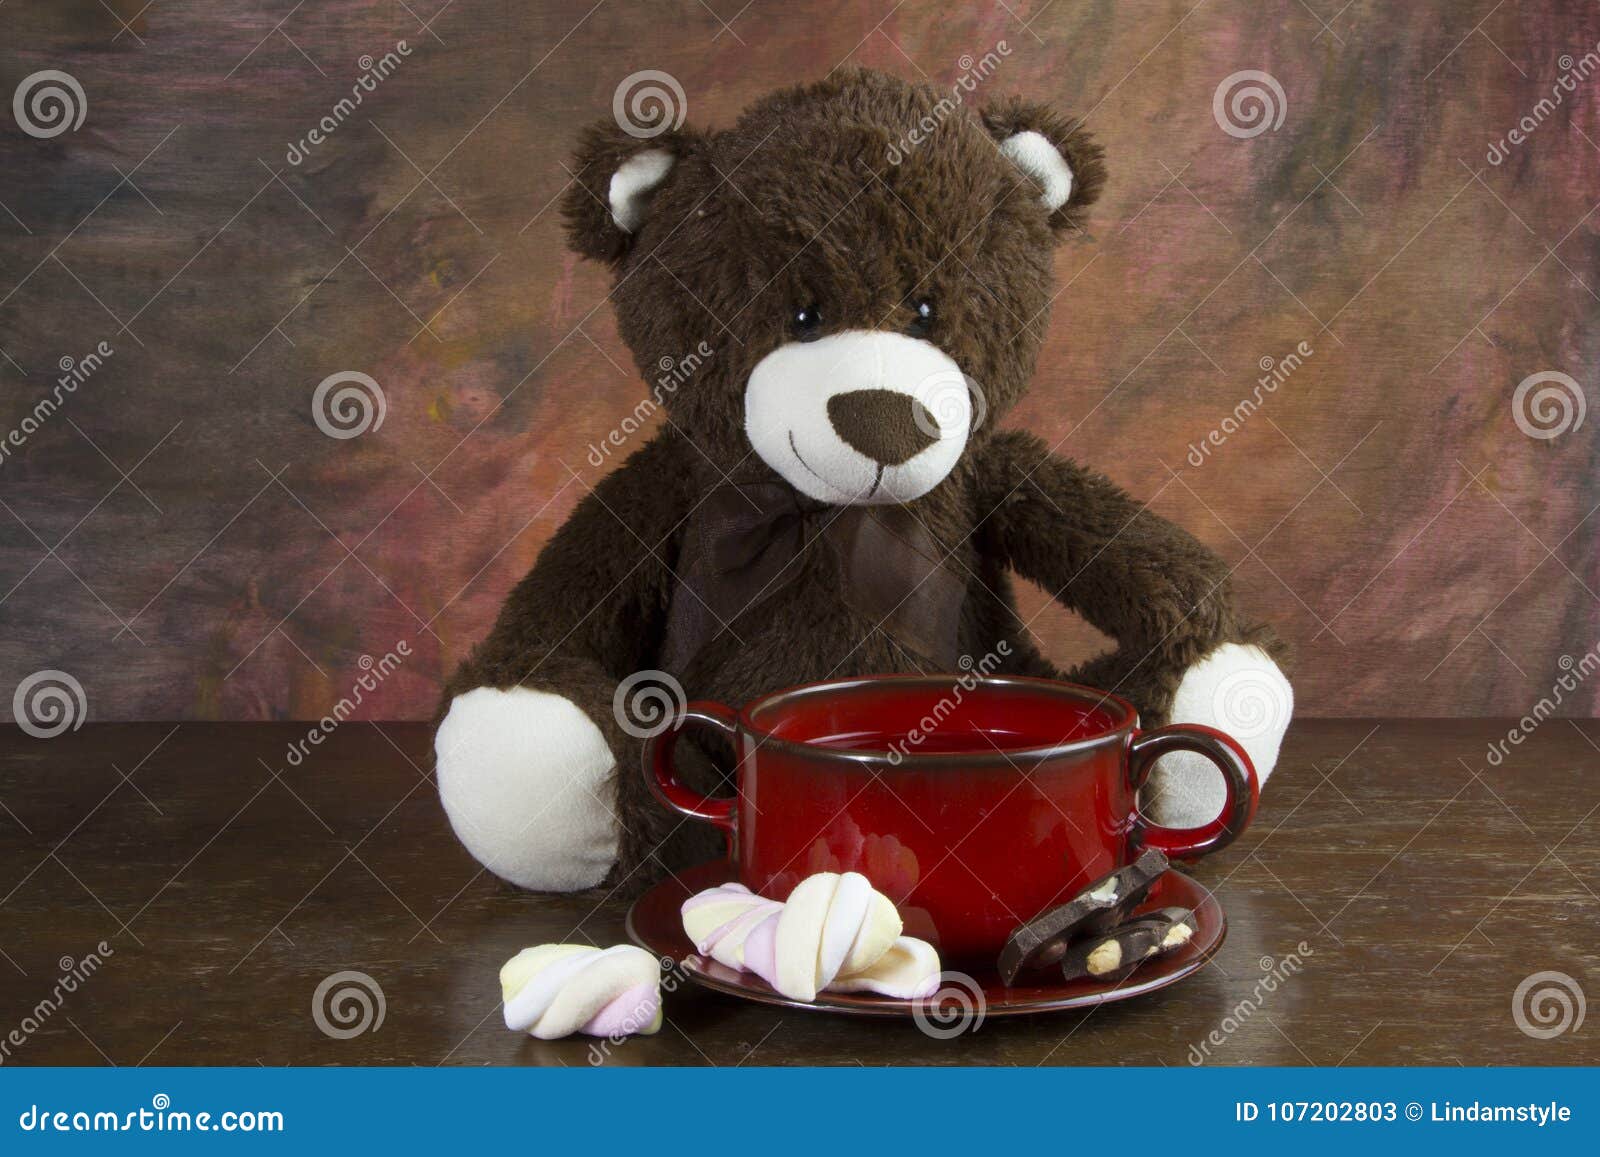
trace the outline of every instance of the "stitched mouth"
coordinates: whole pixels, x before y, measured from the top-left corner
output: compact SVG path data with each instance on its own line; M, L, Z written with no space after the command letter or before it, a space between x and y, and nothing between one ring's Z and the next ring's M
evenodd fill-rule
M832 487L832 483L810 467L798 449L792 428L788 433L789 446L796 459L808 472L828 486Z
M819 473L809 465L799 451L792 428L788 433L788 440L791 451L800 465L831 490L842 493L841 489L833 482ZM882 483L885 467L880 464L877 469L873 485L865 494L854 501L861 501L872 497L878 490Z

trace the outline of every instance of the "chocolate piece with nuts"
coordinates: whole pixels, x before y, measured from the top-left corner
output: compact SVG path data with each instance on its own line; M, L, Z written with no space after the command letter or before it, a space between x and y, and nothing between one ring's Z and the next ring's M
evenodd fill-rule
M1000 953L997 967L1005 984L1012 985L1023 971L1051 966L1061 960L1075 939L1118 926L1147 895L1151 885L1168 869L1168 858L1158 848L1146 849L1133 863L1106 875L1066 903L1046 911L1015 930Z
M1167 921L1168 927L1160 943L1160 954L1164 955L1188 943L1197 929L1197 923L1193 910L1178 907L1165 907L1146 914L1142 919L1161 919Z
M1063 977L1069 981L1086 978L1102 983L1120 981L1149 960L1177 949L1192 939L1196 925L1193 913L1187 909L1171 907L1160 909L1118 926L1104 934L1081 938L1070 946L1064 954L1061 963Z

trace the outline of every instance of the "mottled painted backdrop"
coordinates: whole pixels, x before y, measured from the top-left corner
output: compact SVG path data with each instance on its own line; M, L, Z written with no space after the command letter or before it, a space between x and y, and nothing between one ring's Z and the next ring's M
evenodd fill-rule
M13 0L0 8L0 439L0 574L0 692L42 669L66 670L84 686L91 718L311 718L351 688L366 657L411 651L360 709L369 718L426 716L443 672L486 630L504 593L603 470L588 453L644 396L605 301L607 275L565 253L554 206L578 127L610 112L619 82L644 69L671 74L696 125L724 125L761 92L853 62L950 86L973 59L1007 46L979 96L1024 92L1085 115L1107 150L1112 176L1089 233L1059 252L1060 297L1033 396L1010 418L1096 465L1235 561L1243 598L1295 643L1304 714L1520 714L1600 638L1598 414L1578 424L1578 408L1599 386L1600 13L1592 3L1161 2L1000 4L705 2L564 4L482 0L233 4L172 0ZM313 391L341 370L370 375L385 399L382 426L336 440L314 423ZM1033 627L1057 654L1098 645L1090 631L1048 606ZM1311 351L1235 430L1222 421L1302 341ZM76 107L63 127L12 96L53 82ZM1590 715L1600 700L1598 677L1561 709Z

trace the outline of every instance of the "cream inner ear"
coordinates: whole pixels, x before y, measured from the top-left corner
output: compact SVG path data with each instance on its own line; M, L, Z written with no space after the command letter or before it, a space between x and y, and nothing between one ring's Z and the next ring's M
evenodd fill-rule
M668 150L649 150L634 155L620 165L611 178L608 195L613 222L624 231L632 233L643 223L650 196L666 178L675 161L674 155Z
M1000 151L1015 164L1039 183L1044 188L1040 199L1048 212L1053 212L1067 203L1072 191L1074 179L1072 171L1065 159L1046 137L1032 130L1014 134L1000 144Z

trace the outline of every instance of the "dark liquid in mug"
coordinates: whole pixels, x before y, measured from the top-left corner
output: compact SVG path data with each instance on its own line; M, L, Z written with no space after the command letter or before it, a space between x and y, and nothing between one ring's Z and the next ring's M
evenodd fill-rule
M981 731L968 729L942 728L922 736L915 743L904 733L876 731L859 731L816 737L806 737L802 741L816 746L857 751L898 751L905 755L964 754L1047 747L1065 740L1071 725L1070 719L1058 733L1046 734L1041 731L1020 732L997 729ZM1089 732L1081 731L1077 738Z

